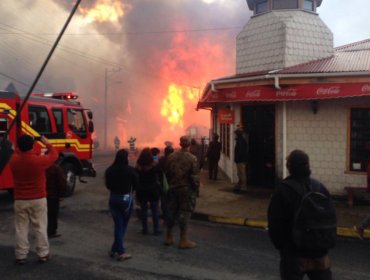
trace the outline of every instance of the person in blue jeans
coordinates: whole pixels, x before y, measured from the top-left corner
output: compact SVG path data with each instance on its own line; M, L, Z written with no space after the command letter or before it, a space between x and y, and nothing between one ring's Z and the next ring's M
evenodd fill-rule
M157 162L153 160L153 157L150 148L144 148L140 154L136 165L136 169L139 176L139 182L138 187L136 193L137 199L140 203L141 209L142 231L144 235L148 234L148 226L147 222L148 212L148 206L150 207L152 214L153 227L153 231L154 235L160 235L162 231L160 230L159 221L159 203L161 188L160 180L160 176L162 176L162 172Z
M132 257L126 250L124 246L124 238L132 211L134 202L133 197L133 193L136 189L138 184L138 176L134 168L129 166L128 153L125 149L120 149L116 154L114 162L109 166L105 172L105 182L106 188L110 191L109 204L110 211L114 222L114 240L109 254L111 258L115 258L120 261L126 260Z

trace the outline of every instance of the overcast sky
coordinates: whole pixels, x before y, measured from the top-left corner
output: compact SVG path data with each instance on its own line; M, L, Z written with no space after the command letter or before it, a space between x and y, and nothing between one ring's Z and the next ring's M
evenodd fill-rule
M235 38L251 15L246 0L82 0L81 7L86 11L92 8L98 2L107 4L124 3L121 17L115 22L88 22L80 9L73 19L60 45L51 60L37 87L37 91L78 91L84 104L94 110L96 116L102 116L105 84L105 70L109 71L108 87L110 131L115 131L124 138L134 135L149 142L160 134L165 137L163 118L159 112L172 84L182 87L184 91L195 90L197 95L209 80L235 73ZM4 88L11 80L21 93L25 93L33 80L70 11L74 0L0 0L0 88ZM334 34L334 45L338 46L370 38L369 0L324 0L318 9L318 13ZM188 99L183 96L185 104L184 126L177 127L176 134L173 130L170 135L182 134L184 129L195 122L206 126L209 122L209 111L195 112L196 99ZM97 130L101 131L101 119L96 118ZM151 120L151 126L146 125L144 120Z

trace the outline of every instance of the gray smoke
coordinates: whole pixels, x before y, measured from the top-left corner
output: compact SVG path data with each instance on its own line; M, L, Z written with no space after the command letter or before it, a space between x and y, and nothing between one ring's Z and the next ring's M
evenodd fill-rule
M102 144L105 85L107 80L109 138L107 144L112 145L115 134L123 127L127 133L124 137L134 136L144 143L154 141L163 128L163 120L158 116L163 96L166 96L167 86L171 81L180 84L188 84L192 86L204 85L204 81L216 78L211 71L190 79L194 68L207 69L202 63L202 57L208 57L209 53L200 54L200 59L189 63L183 58L176 57L176 53L172 50L174 37L187 30L184 34L195 46L206 40L211 45L219 45L224 56L214 58L214 63L225 66L227 72L216 75L234 75L235 47L235 37L251 15L245 2L241 0L216 1L212 4L207 4L200 0L124 0L133 7L125 16L121 18L119 24L105 23L77 24L81 19L81 14L77 14L46 70L37 87L37 91L77 91L81 97L83 104L94 111L98 138ZM55 0L55 4L47 0L40 1L21 1L3 0L0 4L0 32L3 40L0 40L1 59L0 64L0 87L4 88L9 81L13 82L21 93L26 93L27 87L34 78L69 13L75 1ZM162 69L164 57L173 61L170 80L168 76L164 77ZM82 1L82 8L92 8L97 1ZM232 29L222 30L226 27L240 27ZM104 78L107 69L109 78Z

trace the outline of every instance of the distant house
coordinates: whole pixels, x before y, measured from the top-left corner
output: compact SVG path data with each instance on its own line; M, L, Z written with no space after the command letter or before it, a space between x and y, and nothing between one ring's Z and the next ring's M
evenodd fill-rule
M331 32L315 11L323 2L319 0L292 0L288 1L276 0L247 0L248 6L255 13L237 37L237 50L236 75L214 79L208 83L198 104L199 109L211 109L212 130L220 134L223 148L220 166L234 183L236 179L236 171L233 163L234 131L240 122L248 130L250 142L249 184L260 186L273 186L275 180L286 176L285 159L292 149L304 149L310 156L313 176L323 181L333 194L342 194L344 185L367 185L365 172L370 152L370 103L370 39L336 48L333 47L333 36Z

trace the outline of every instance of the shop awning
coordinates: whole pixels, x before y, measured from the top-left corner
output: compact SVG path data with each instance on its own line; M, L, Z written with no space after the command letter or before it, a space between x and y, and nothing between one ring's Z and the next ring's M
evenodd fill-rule
M306 100L315 100L352 97L370 95L370 82L368 83L337 83L315 84L308 84L292 85L286 86L282 85L280 90L271 85L261 86L252 86L236 87L224 89L218 89L214 92L210 87L199 103L200 107L206 106L207 103L228 102L266 101L283 101Z

